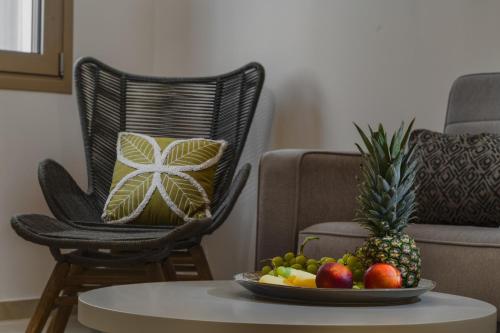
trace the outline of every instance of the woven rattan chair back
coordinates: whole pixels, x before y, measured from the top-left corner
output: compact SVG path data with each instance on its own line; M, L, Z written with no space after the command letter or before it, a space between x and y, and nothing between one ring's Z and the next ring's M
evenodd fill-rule
M116 145L119 132L124 131L140 133L152 136L161 136L177 138L199 138L224 139L229 145L216 169L212 209L217 209L230 184L245 143L264 79L264 68L256 63L251 63L225 75L201 78L163 78L132 75L112 68L92 58L82 58L75 64L76 87L86 154L89 182L89 192L94 195L97 203L102 208L109 192L116 155Z

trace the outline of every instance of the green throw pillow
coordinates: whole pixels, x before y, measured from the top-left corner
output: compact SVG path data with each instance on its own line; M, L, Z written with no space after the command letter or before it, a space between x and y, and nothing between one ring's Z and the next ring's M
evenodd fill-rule
M107 223L128 223L157 225L161 224L176 225L191 220L212 216L209 209L213 191L213 182L216 166L221 157L227 144L224 140L159 138L133 133L123 132L119 134L117 146L117 159L114 170L110 193L106 202L102 218Z

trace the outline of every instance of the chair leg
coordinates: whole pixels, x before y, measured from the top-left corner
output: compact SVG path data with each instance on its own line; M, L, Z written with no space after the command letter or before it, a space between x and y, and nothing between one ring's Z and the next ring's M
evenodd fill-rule
M209 265L203 249L200 244L189 249L189 252L193 260L195 266L197 270L199 280L213 280L213 279Z
M49 326L47 333L62 333L64 332L66 327L73 308L73 305L68 305L64 304L66 305L61 305L58 307L51 320Z
M47 283L40 300L30 321L26 330L26 333L41 333L54 306L55 301L64 286L64 282L69 270L69 264L65 263L57 263Z
M177 280L177 276L174 265L173 264L171 259L169 258L168 258L164 261L163 266L163 273L167 281L175 281Z
M161 282L166 281L162 266L160 263L151 263L147 265L146 266L146 271L148 275L152 282Z
M73 304L60 304L57 308L51 320L48 328L46 333L63 333L66 327L74 306ZM69 271L67 275L67 279L71 279L71 276L83 272L83 266L71 265ZM77 292L63 290L63 296L77 296Z

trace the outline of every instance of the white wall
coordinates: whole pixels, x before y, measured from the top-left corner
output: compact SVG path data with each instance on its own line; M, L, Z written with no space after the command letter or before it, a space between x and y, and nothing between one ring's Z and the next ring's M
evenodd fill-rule
M155 71L161 73L217 73L253 60L259 60L267 69L267 84L275 91L277 98L277 116L275 130L275 147L315 147L352 150L355 137L352 120L362 124L380 122L394 128L401 121L416 116L418 126L438 130L442 129L448 90L454 78L463 73L500 70L500 19L500 2L495 0L278 0L155 0L156 33Z
M146 0L75 0L75 55L93 55L122 69L140 73L154 73L164 75L198 75L225 72L252 60L260 61L267 68L267 84L276 94L277 111L274 134L274 147L306 147L351 150L356 137L351 124L353 120L361 124L381 122L393 128L402 120L417 116L417 126L437 130L442 129L448 89L453 79L462 73L500 70L500 19L500 1L492 0ZM46 248L24 242L14 234L9 225L9 216L19 212L48 212L36 180L36 165L39 160L50 157L60 161L85 186L85 169L75 97L54 94L0 91L0 255L0 301L38 296L53 264ZM255 221L243 215L233 218L205 242L216 277L228 277L235 271L251 267L253 246L248 240Z
M223 72L253 60L261 62L267 70L267 84L276 94L276 116L274 130L274 147L296 147L353 150L356 134L352 125L353 121L363 125L381 122L391 128L398 126L401 121L416 117L416 126L440 131L443 127L448 90L453 80L461 74L485 71L500 71L500 18L500 1L494 0L212 0L155 0L155 72L167 75L210 74ZM248 230L255 230L255 220L244 215L233 218L205 242L216 277L229 277L236 271L252 267L253 247ZM245 244L249 248L239 249L240 244Z
M15 299L38 297L54 263L47 248L30 244L14 234L9 223L10 216L16 213L29 212L49 213L38 185L36 170L38 161L50 157L62 163L84 187L86 186L83 150L75 96L55 94L8 91L0 91L0 174L0 261L2 268L0 272L0 301ZM151 20L152 14L152 1L136 0L75 0L75 30L74 37L75 57L86 55L94 56L127 70L143 73L152 73L153 36Z

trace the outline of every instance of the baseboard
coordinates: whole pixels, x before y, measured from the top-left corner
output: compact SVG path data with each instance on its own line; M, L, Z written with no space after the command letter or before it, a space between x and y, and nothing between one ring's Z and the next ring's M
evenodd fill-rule
M0 321L22 319L31 317L38 302L38 299L28 299L24 300L4 301L0 301Z

